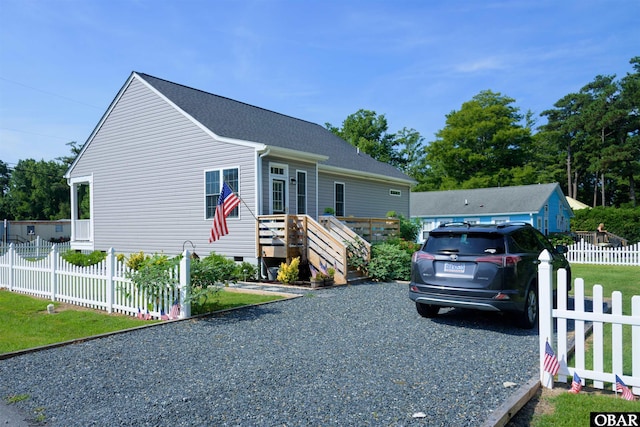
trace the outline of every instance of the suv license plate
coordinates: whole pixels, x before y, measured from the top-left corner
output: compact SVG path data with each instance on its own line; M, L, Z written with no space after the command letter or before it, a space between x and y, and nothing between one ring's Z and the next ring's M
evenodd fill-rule
M465 264L461 263L445 263L444 266L444 272L447 273L464 274L465 272Z

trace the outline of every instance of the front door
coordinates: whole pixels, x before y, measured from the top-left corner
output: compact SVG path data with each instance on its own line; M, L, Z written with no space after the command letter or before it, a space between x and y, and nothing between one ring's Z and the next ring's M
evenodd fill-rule
M272 179L272 214L282 214L286 213L285 194L285 187L286 181L282 179Z

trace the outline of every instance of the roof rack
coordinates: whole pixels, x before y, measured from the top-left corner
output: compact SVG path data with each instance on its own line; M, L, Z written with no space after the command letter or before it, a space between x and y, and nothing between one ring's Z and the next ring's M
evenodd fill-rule
M459 222L455 222L451 221L453 222L441 222L439 225L439 227L444 227L461 226L465 226L468 228L472 227L471 226L471 223L465 221Z
M498 228L503 228L509 226L519 226L517 225L531 226L531 224L525 221L509 221L511 222L506 222L498 224Z

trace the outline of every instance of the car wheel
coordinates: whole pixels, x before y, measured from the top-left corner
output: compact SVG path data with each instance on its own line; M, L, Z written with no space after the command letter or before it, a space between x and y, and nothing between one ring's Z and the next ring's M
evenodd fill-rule
M520 326L525 329L532 329L536 325L538 318L538 301L536 289L535 284L532 284L527 291L527 292L522 313L520 315Z
M417 311L422 317L431 318L435 317L438 315L440 307L435 305L425 304L421 304L423 303L416 302L416 307Z

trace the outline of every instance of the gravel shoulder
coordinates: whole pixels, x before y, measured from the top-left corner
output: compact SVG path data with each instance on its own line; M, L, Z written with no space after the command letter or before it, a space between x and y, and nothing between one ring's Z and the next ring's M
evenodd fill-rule
M0 398L24 394L30 397L11 406L34 418L40 414L49 426L256 426L377 425L396 426L481 425L511 394L537 374L538 351L537 332L518 329L500 315L453 309L433 320L420 318L408 296L407 286L395 283L372 283L313 291L299 298L236 310L205 318L170 323L67 346L50 349L0 361ZM517 384L516 388L504 388L504 381Z

